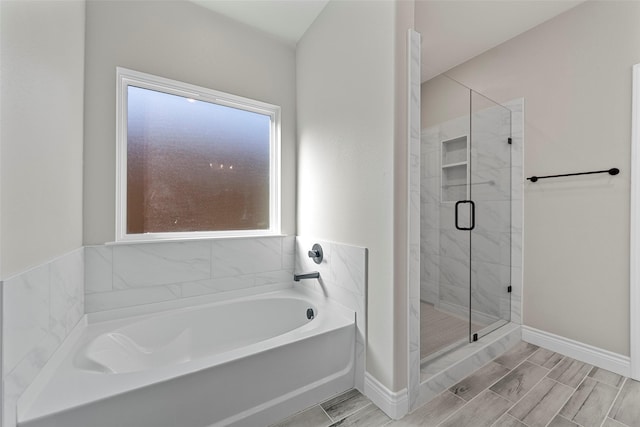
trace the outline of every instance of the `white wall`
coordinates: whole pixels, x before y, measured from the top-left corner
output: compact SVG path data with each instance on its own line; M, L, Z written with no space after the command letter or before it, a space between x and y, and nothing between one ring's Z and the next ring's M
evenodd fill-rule
M333 1L329 3L299 43L297 49L298 155L298 235L340 242L368 248L368 314L367 371L392 391L404 387L407 371L395 372L396 366L407 368L404 359L406 348L396 348L395 338L406 342L404 330L396 331L400 318L406 313L395 306L399 290L405 296L406 284L394 285L394 155L395 121L404 119L395 117L396 91L395 87L396 23L397 5L393 2L360 1L356 2ZM406 307L406 295L399 306Z
M640 61L640 2L604 1L589 1L449 71L453 78L500 102L520 97L525 97L525 148L524 176L606 169L618 166L622 173L615 177L600 175L525 183L524 204L524 267L523 324L624 355L629 355L629 190L632 66ZM423 105L429 105L429 92L423 89Z
M82 246L82 189L84 38L85 7L82 1L37 2L3 1L1 5L0 48L2 57L0 91L1 112L0 121L0 183L1 278L6 278Z
M409 281L409 192L409 134L419 129L419 123L410 123L410 101L415 109L418 100L415 91L410 92L410 74L408 43L408 30L414 28L415 0L410 0L394 1L395 15L394 44L395 48L394 57L394 144L393 204L394 224L394 260L394 320L394 383L393 390L401 390L407 386L409 364L408 363L408 341Z
M87 3L86 90L85 103L84 244L101 244L115 239L115 68L120 66L250 98L282 106L282 229L284 234L295 234L295 53L293 48L258 31L232 21L206 9L186 1L92 1Z
M16 423L15 402L83 314L82 182L85 1L1 1L0 6L0 152L0 238L2 293L2 377L3 401L1 407L2 426L11 427Z

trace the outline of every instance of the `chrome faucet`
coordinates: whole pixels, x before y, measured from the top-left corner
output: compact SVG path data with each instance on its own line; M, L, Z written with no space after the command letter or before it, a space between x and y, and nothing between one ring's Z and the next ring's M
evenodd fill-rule
M294 281L299 281L302 279L316 279L320 278L320 273L316 271L312 272L303 274L294 274Z

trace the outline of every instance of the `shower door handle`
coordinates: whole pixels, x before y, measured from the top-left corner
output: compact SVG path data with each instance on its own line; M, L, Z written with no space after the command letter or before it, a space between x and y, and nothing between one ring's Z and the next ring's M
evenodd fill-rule
M471 200L462 200L455 203L455 225L456 229L463 231L472 231L475 227L475 203ZM462 204L469 204L471 208L470 215L470 227L459 227L459 206Z

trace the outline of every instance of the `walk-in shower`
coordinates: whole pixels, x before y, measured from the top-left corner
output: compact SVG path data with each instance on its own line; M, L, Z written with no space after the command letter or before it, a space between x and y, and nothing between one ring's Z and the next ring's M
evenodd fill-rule
M420 353L422 365L465 343L473 342L510 321L511 222L511 110L464 86L443 74L424 83L423 88L430 96L422 96L420 195L421 205L420 228L420 308L421 320Z
M436 396L521 341L522 249L522 226L524 98L501 100L500 104L461 83L447 73L422 81L420 75L420 33L409 31L409 210L407 324L408 352L407 409L411 411Z

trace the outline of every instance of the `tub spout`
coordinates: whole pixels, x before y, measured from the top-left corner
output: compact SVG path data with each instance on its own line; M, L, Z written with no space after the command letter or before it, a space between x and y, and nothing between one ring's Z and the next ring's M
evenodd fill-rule
M294 274L294 281L299 281L302 279L316 279L320 278L320 273L316 271L312 272L303 274Z

